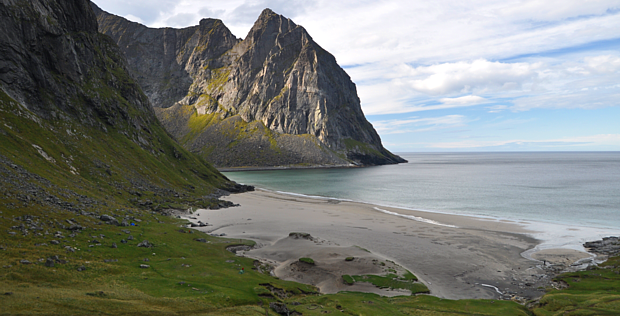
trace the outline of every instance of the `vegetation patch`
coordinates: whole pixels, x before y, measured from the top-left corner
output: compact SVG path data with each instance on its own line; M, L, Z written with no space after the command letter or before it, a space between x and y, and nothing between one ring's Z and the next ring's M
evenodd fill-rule
M346 284L352 284L356 282L365 282L370 283L380 288L399 289L410 290L412 294L423 293L429 293L428 289L425 285L421 283L416 283L412 278L407 279L403 277L400 277L394 274L389 274L385 276L371 275L355 275L351 276L347 275L343 275L343 279Z
M211 77L209 81L208 80L208 85L207 87L208 91L217 91L215 90L222 91L223 87L226 83L228 81L231 70L224 67L222 68L214 69L211 70Z
M385 157L382 153L377 150L373 148L368 144L351 138L344 138L343 141L347 150L352 151L356 151L370 155L376 155L376 156L385 158Z
M344 283L348 285L352 285L356 282L355 281L350 275L343 275L342 278Z
M313 259L305 257L299 259L299 262L307 263L308 264L315 265L315 261Z
M618 315L620 308L620 255L609 259L598 267L592 267L584 271L567 273L557 276L554 281L568 285L567 288L560 290L550 289L547 294L542 297L532 310L535 315L545 316L548 315Z

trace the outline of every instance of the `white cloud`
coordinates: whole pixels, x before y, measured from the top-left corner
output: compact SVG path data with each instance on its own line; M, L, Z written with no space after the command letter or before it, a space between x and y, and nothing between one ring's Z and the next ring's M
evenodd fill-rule
M224 15L225 11L221 9L217 10L212 9L208 7L203 7L197 12L200 16L200 18L218 18Z
M468 121L466 117L461 115L448 115L441 117L434 117L428 118L412 117L407 119L387 120L374 122L373 125L377 131L385 135L428 131L465 126Z
M136 22L141 24L145 24L145 21L143 20L139 17L135 16L131 14L127 14L129 15L125 15L124 18L130 21Z
M455 98L441 98L439 101L447 105L453 105L466 106L479 104L484 103L489 101L479 96L472 95L468 95L468 96L459 97Z
M168 25L172 27L182 28L182 27L186 26L187 21L194 21L198 20L198 16L196 14L190 13L179 13L170 17L165 20L166 25Z
M599 73L603 74L614 73L620 71L620 57L616 56L608 55L602 55L604 56L585 57L584 60L589 70L595 73Z
M461 93L465 93L473 91L480 92L486 92L502 90L510 90L521 89L524 82L532 80L537 75L536 71L543 65L540 63L511 63L491 62L484 59L479 59L472 62L466 62L446 63L429 66L412 67L404 66L408 71L411 79L406 81L414 89L420 92L435 95L442 94Z
M619 8L618 1L610 0L585 1L549 0L541 1L535 0L516 1L506 1L508 5L498 10L498 13L504 16L509 16L515 19L530 20L547 21L562 20L567 18L594 15L605 15L610 8ZM518 3L518 5L513 4Z
M616 147L620 146L620 134L602 134L598 135L558 139L538 140L528 140L524 139L493 141L486 141L468 140L456 142L444 142L427 144L427 148L456 149L468 149L477 148L500 147L510 145L524 146L524 145L544 147L550 148L555 147L564 147L568 146L575 147L600 146L612 146Z
M545 108L550 109L597 109L609 107L620 106L620 83L613 86L598 87L581 91L560 91L538 95L523 97L513 101L514 105L510 109L514 112L519 112Z
M508 106L504 105L496 105L488 107L487 108L489 113L498 113L504 110L508 109Z

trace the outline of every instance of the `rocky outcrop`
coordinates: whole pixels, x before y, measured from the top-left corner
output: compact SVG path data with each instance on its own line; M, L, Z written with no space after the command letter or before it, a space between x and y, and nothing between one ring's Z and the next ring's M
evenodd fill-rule
M620 254L620 238L615 236L611 236L609 237L605 237L601 240L594 241L590 242L586 242L582 245L590 252L599 254L612 255L616 255Z
M406 162L385 149L377 133L362 112L355 85L333 56L318 45L304 28L268 9L264 10L244 40L236 39L220 20L203 19L198 26L182 29L152 29L95 8L101 32L110 36L117 42L127 57L131 71L152 102L160 119L169 131L187 148L204 156L219 166L268 166L308 164L313 165L373 165Z

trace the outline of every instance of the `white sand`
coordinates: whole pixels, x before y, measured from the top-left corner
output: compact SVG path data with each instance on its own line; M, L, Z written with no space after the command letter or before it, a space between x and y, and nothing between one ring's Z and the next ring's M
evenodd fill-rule
M260 249L249 251L247 255L270 260L276 265L283 267L295 261L305 253L322 259L329 257L329 253L347 253L343 249L354 245L367 249L380 258L392 260L409 270L428 286L434 296L453 299L478 298L499 298L495 286L503 293L527 297L536 297L543 293L536 288L549 281L539 262L526 259L520 253L534 247L538 241L526 235L527 231L520 223L383 207L366 204L288 195L258 190L260 191L234 195L225 198L242 206L218 210L201 210L194 214L199 220L214 225L200 229L208 232L225 233L228 237L256 240ZM326 241L322 244L307 242L308 248L298 243L292 250L290 242L277 242L286 238L290 232L305 232ZM550 255L559 256L565 263L571 263L590 254L567 249L546 250L545 257L535 257L552 261ZM304 276L290 274L290 270L278 268L276 274L287 279L298 280ZM332 283L318 286L327 293L342 290ZM324 247L322 257L316 246ZM305 283L319 284L316 278ZM393 215L387 212L402 214L406 216ZM342 247L336 251L332 247Z

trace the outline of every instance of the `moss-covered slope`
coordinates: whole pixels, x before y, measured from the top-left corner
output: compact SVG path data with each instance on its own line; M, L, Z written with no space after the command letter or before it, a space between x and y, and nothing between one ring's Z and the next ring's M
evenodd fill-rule
M4 203L17 211L45 206L77 212L130 203L164 207L179 199L200 200L207 204L214 202L207 196L219 189L239 190L238 186L227 179L202 159L190 153L177 144L167 133L156 118L148 100L126 71L125 59L115 43L106 36L98 33L96 20L88 1L25 0L0 3L0 21L3 31L0 39L0 131L0 186Z
M200 155L218 167L255 167L278 166L296 167L325 166L348 166L350 163L344 155L340 155L330 149L311 135L307 134L297 135L276 133L269 129L260 121L245 122L239 114L223 118L220 113L215 113L199 115L194 107L190 106L177 105L169 108L155 108L159 118L168 131L175 135L180 143L189 150Z

